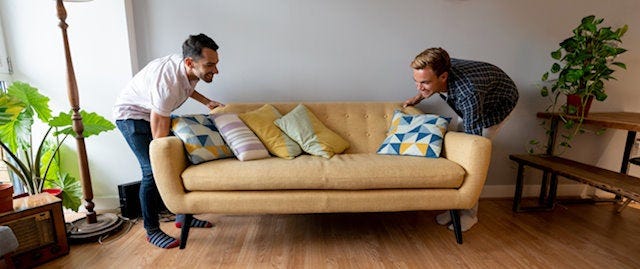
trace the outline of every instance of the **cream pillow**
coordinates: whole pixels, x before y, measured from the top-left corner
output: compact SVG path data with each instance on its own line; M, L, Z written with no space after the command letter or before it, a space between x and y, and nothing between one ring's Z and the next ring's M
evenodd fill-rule
M349 146L349 142L344 139L328 128L305 106L301 104L287 114L279 119L275 120L275 124L291 138L299 144L304 151L310 154L327 158L331 158L335 154L343 153Z
M282 158L291 159L301 154L302 150L298 144L292 140L275 125L274 121L278 119L282 116L276 108L269 104L265 104L264 106L256 110L240 114L238 116L258 137L271 154Z

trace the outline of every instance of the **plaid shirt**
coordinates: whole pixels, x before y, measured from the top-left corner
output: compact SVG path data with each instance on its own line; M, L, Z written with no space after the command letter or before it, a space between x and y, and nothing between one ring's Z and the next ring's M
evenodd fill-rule
M451 59L451 68L447 81L448 93L447 97L440 95L449 105L464 121L464 132L469 134L482 135L483 128L487 128L502 122L510 113L516 105L518 98L518 91L513 81L500 69L492 64L474 61L455 59Z

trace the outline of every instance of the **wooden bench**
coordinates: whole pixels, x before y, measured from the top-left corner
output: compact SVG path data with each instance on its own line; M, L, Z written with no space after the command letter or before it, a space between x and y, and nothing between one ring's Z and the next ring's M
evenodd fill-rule
M513 207L514 212L542 210L552 210L554 206L555 202L557 187L557 177L560 176L586 184L627 198L623 205L618 210L619 213L631 200L640 201L640 178L608 170L556 156L523 154L524 155L510 155L510 159L518 163L518 172ZM524 208L520 204L522 196L524 166L528 166L542 170L544 172L543 179L541 186L540 201L541 206ZM544 196L547 186L547 175L550 175L550 183L548 191L548 196L544 200Z

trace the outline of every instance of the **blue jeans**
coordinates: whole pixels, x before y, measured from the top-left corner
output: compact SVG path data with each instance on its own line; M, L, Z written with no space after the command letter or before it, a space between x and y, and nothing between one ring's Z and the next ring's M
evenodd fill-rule
M153 175L150 162L149 151L150 144L153 138L150 123L144 120L126 119L128 120L117 120L116 124L119 129L138 160L142 173L142 177L139 195L144 227L148 234L154 233L160 229L159 220L159 213L162 201L157 188Z

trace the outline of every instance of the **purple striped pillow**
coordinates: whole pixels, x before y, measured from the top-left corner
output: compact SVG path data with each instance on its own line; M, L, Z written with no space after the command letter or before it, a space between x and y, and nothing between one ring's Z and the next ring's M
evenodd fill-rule
M265 158L269 157L269 153L257 136L243 123L235 113L220 113L210 115L220 133L238 159L241 161L245 161Z

